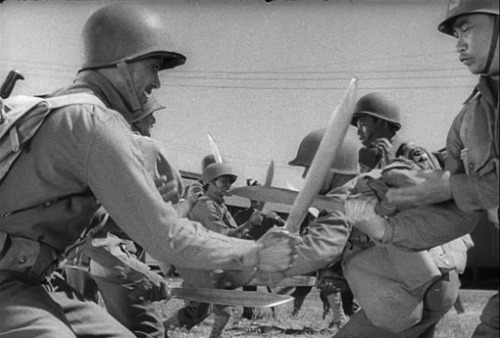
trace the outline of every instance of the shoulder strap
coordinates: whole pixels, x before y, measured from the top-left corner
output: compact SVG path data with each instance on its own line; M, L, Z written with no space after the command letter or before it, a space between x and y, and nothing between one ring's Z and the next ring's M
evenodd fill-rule
M87 93L76 93L50 98L44 98L25 96L19 95L8 99L4 102L9 110L6 114L6 117L0 125L0 183L8 172L15 161L40 128L50 113L58 108L75 104L91 104L104 106L103 102L94 95Z
M49 109L55 109L75 104L92 104L102 106L105 104L96 96L90 93L86 92L79 93L75 93L54 97L44 99L49 103Z

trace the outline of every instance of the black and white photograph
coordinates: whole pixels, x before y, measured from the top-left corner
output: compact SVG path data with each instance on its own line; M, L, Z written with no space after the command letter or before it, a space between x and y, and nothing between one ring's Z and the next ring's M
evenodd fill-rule
M269 337L404 338L496 338L500 336L499 299L500 269L499 220L499 0L0 0L0 338L62 337L241 338Z

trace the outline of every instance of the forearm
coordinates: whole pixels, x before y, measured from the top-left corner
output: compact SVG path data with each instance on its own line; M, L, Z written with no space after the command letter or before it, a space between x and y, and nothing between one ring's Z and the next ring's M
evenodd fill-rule
M451 176L450 180L452 196L456 203L460 209L467 212L481 210L485 210L498 207L499 203L499 185L498 176L493 171L482 176L475 176L463 174L456 174Z
M298 245L298 255L297 259L293 264L291 268L285 272L286 276L291 276L309 273L321 269L340 258L345 247L348 238L352 228L347 222L344 215L340 213L333 213L325 217L320 218L309 225L307 234L302 236L303 242Z
M459 209L453 201L433 205L420 207L403 211L387 219L385 232L381 242L386 243L390 243L396 246L410 250L427 250L434 247L442 245L473 231L479 220L481 213L477 212L465 212Z
M96 197L103 205L123 231L146 250L155 259L177 265L201 269L241 269L243 264L250 265L251 258L255 256L256 245L254 242L230 238L205 230L201 224L184 219L179 219L175 211L170 204L164 202L156 188L153 180L144 169L133 150L135 146L127 136L115 134L110 141L108 134L114 133L107 130L96 138L93 146L88 155L87 181Z

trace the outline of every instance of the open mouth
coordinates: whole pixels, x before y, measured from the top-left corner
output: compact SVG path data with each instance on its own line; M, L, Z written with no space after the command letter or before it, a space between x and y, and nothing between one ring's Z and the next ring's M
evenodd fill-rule
M473 62L474 61L470 58L460 58L460 60L464 65L468 65L467 66L472 64Z

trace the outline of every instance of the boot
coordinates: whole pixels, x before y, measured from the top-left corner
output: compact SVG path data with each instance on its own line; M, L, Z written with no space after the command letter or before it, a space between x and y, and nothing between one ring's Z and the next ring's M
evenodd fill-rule
M221 337L224 330L231 316L232 311L230 307L224 307L214 306L214 312L215 318L210 336L208 337L211 338L217 338Z

